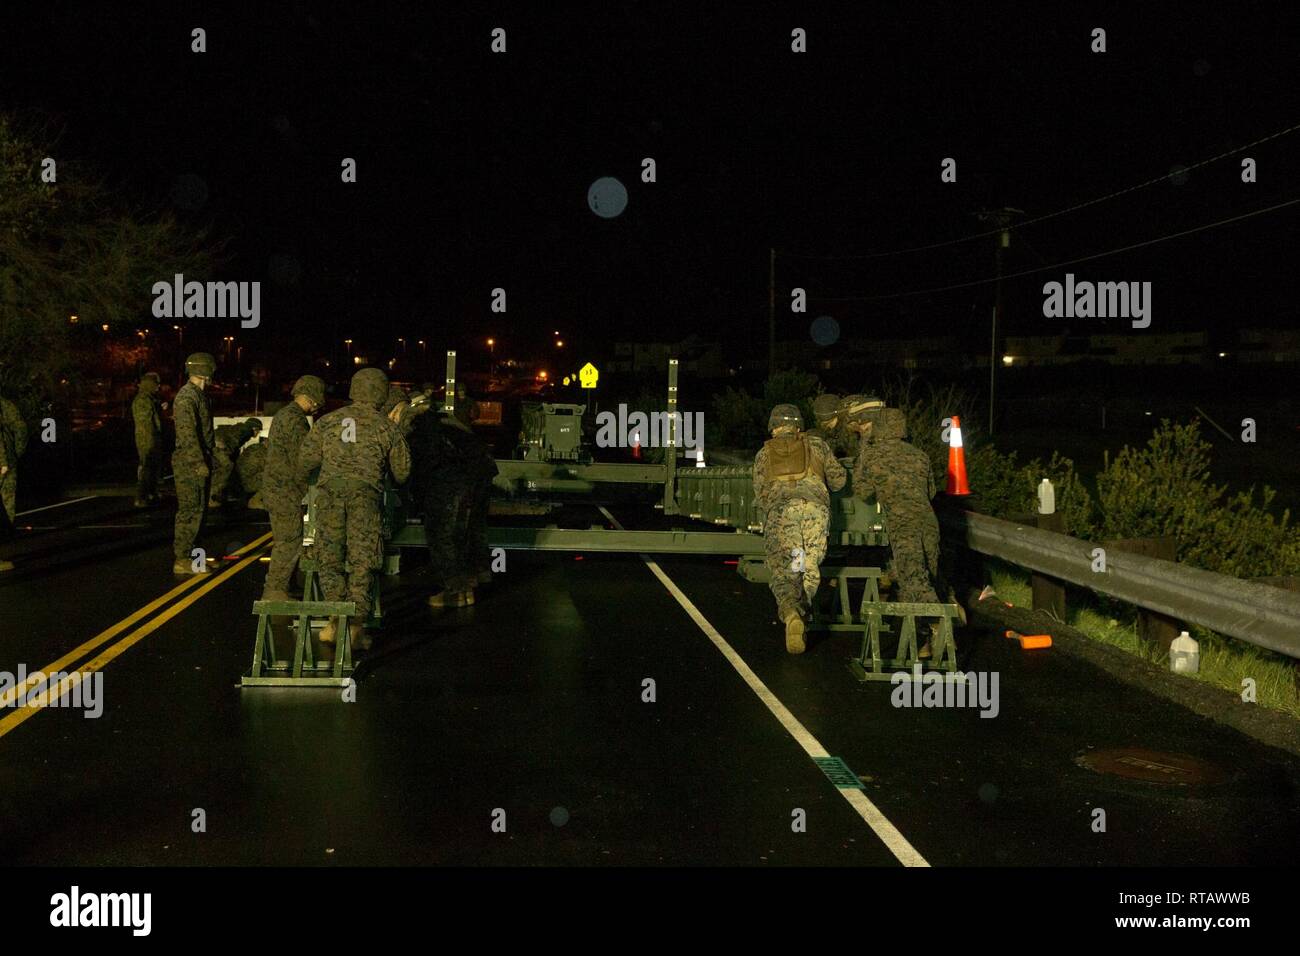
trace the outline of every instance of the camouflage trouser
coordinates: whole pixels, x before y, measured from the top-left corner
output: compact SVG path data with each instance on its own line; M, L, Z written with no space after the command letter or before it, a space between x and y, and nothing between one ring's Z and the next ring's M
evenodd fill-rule
M934 585L938 577L938 564L940 545L939 529L936 517L930 511L901 521L897 516L887 517L886 521L891 550L889 570L896 583L898 600L902 602L923 603L938 603Z
M491 486L491 479L477 481L472 490L468 516L467 545L469 570L475 574L489 572L491 568L491 561L487 530L487 523Z
M303 521L300 499L295 495L285 496L263 497L270 519L273 538L273 548L264 587L264 592L287 592L302 551Z
M826 554L829 512L825 506L801 499L794 499L774 507L769 513L764 528L765 562L771 576L770 587L776 599L779 613L783 619L788 611L797 610L806 616L820 582L820 563Z
M139 455L139 461L137 475L138 480L136 498L145 501L157 497L159 480L161 473L161 457L157 450L153 449Z
M235 466L235 458L219 450L213 454L211 488L209 494L210 500L220 502L224 501L225 490Z
M17 480L16 467L11 467L4 477L0 478L0 504L3 508L9 526L16 525L16 496Z
M473 588L475 570L471 561L468 548L471 511L474 497L472 485L462 482L438 482L431 487L423 502L423 514L431 571L437 586L444 590L458 591Z
M174 537L174 553L176 561L190 563L193 559L191 553L198 539L201 530L207 498L207 477L195 469L194 465L182 464L173 466L177 506Z
M316 528L315 551L322 593L325 601L352 601L356 607L356 620L363 623L371 610L371 589L375 571L382 566L381 493L371 488L334 489L326 485L318 485L314 511Z

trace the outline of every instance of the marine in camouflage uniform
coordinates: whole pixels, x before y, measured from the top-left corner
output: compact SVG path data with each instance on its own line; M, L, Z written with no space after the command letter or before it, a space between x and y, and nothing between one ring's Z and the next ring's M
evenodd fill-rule
M4 520L0 522L0 529L12 530L16 520L17 461L26 449L28 437L27 428L16 405L7 399L0 397L0 507L4 514ZM11 562L0 560L0 571L12 570L14 566Z
M399 428L380 411L388 394L388 379L380 369L364 368L353 376L350 391L352 404L321 417L302 442L299 458L299 476L305 480L313 470L319 469L315 506L316 550L322 592L326 601L352 601L357 611L349 631L353 645L364 649L369 645L363 623L370 613L372 576L382 563L382 501L384 477L389 473L398 484L405 481L411 472L411 454ZM325 645L335 640L332 621L323 628L320 639Z
M810 436L820 438L829 446L837 457L842 456L844 452L841 431L839 427L839 412L843 400L838 395L823 393L813 400L812 405L816 426L805 433Z
M302 552L303 525L302 504L308 485L308 476L303 474L299 466L301 447L310 431L308 415L325 405L325 384L318 376L308 375L299 378L292 387L292 400L277 411L272 421L265 447L265 461L258 494L270 517L273 539L273 548L263 592L263 600L286 600L291 579Z
M441 414L416 414L411 421L411 447L416 464L414 489L424 522L431 569L437 591L427 600L434 607L473 605L475 583L491 580L486 535L486 495L497 468L486 445L456 416Z
M189 381L177 392L173 404L176 444L172 457L172 467L177 498L174 540L174 572L180 574L207 573L206 561L198 572L193 567L191 554L200 533L205 510L207 484L211 473L214 438L209 399L204 390L215 372L215 360L209 353L195 353L188 357L185 366Z
M897 585L898 601L914 603L939 603L934 586L938 576L940 541L939 524L930 503L937 491L928 454L904 440L907 434L906 414L898 408L882 408L860 419L863 426L861 449L853 473L853 494L863 498L873 495L882 508L884 524L891 548L890 573Z
M791 405L777 405L768 421L773 436L755 458L753 473L754 499L763 518L766 564L770 574L770 586L777 603L779 617L785 625L786 647L791 654L804 652L804 629L820 580L819 564L826 554L829 519L829 491L838 491L845 485L847 474L823 439L800 432L802 421L798 409Z
M132 402L132 414L134 426L134 438L138 456L137 493L134 504L138 509L159 501L158 486L161 474L162 409L158 394L161 381L157 373L149 372L142 375L137 392Z
M466 553L465 563L478 585L486 585L492 581L491 554L488 543L487 524L492 483L499 470L489 445L472 432L469 424L480 416L479 406L462 387L458 387L458 400L452 419L461 426L461 443L466 464L465 479L467 483L466 530L464 541Z
M223 504L229 480L234 471L243 446L261 431L261 422L257 419L249 419L241 423L216 427L214 434L213 466L208 506L210 508L218 508Z
M241 487L247 492L256 496L261 489L267 454L267 439L263 439L242 449L236 462L235 471ZM257 504L250 500L249 507L265 510L258 497Z

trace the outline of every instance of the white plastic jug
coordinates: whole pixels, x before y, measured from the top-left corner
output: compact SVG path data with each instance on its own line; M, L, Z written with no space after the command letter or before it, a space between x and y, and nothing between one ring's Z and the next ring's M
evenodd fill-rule
M1040 483L1037 490L1037 494L1039 501L1039 506L1038 510L1040 514L1055 514L1055 509L1054 488L1050 480L1043 478Z
M1196 674L1199 669L1199 646L1197 641L1190 636L1188 632L1184 630L1170 645L1170 668L1172 672L1183 674Z

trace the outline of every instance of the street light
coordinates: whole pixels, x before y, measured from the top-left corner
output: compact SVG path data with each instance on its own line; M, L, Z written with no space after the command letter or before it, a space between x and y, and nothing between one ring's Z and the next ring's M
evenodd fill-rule
M353 340L350 338L344 340L344 343L347 348L348 354L351 358Z
M178 332L178 345L179 349L183 351L183 329L178 325L174 325L173 330Z
M556 342L556 346L562 348L564 344L565 343L561 340L557 340Z

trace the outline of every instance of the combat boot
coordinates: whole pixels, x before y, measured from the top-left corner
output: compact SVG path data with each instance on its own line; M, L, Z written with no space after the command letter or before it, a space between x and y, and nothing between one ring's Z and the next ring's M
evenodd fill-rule
M918 659L923 659L927 660L931 658L933 653L931 645L938 644L941 626L940 622L931 622L929 626L931 636L918 651Z
M353 651L367 651L372 647L373 640L367 629L362 625L358 623L349 624L351 647Z
M327 645L331 647L335 643L336 629L336 625L333 619L329 619L323 626L319 634L319 642L323 645Z
M787 652L791 654L801 654L806 650L805 636L805 622L797 609L787 609L782 616L785 624L785 640Z
M11 562L6 560L0 559L0 572L13 571L16 566Z
M179 560L174 562L172 570L173 574L182 575L186 575L207 574L211 572L206 563L201 570L196 571L190 561L184 560Z
M472 589L466 590L457 590L445 589L427 598L428 605L435 608L460 607L474 604L474 594Z

